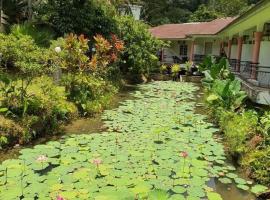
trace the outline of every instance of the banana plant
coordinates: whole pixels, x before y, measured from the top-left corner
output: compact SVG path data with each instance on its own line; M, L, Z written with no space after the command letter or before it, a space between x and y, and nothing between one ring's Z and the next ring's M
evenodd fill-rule
M217 79L218 80L215 80L212 87L210 91L210 95L208 96L207 101L209 104L214 105L218 107L222 107L228 110L232 110L233 111L240 107L247 96L245 92L241 90L241 84L239 80L228 80L230 79L225 80L221 80Z
M202 81L204 86L208 89L212 89L211 88L215 80L219 79L221 80L225 80L227 79L233 81L235 78L234 74L231 73L229 69L229 63L227 59L225 58L220 59L217 63L217 61L213 56L209 56L204 59L204 61L200 64L199 69L200 71L204 73L205 77Z

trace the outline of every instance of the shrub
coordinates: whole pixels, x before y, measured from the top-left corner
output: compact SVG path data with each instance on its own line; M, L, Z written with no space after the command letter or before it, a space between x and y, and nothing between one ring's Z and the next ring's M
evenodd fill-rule
M122 71L126 73L129 72L135 74L145 74L149 73L152 69L157 67L158 59L156 55L157 51L162 48L165 43L153 37L149 31L149 27L145 24L139 21L134 20L132 17L120 17L117 19L118 23L118 34L120 39L124 41L125 47L122 57L122 61L121 65L122 67Z
M115 94L117 90L110 82L105 80L101 78L95 77L88 74L83 73L71 74L70 73L63 76L62 83L65 87L68 94L68 99L76 104L80 112L84 115L90 115L95 113L101 111L108 102L109 101L103 101L109 96Z
M268 185L270 184L270 175L269 177L270 171L270 148L269 145L266 149L256 150L248 153L244 158L241 163L249 172L250 177L256 179L259 183L263 184Z
M171 68L171 70L173 78L177 78L178 74L180 71L180 65L178 64L174 64Z
M11 34L17 38L19 39L20 38L26 36L31 36L37 45L44 47L48 47L50 45L50 41L54 39L55 35L55 34L52 30L47 27L44 27L36 25L29 23L25 23L23 24L17 24L12 26L11 29Z
M95 53L92 58L90 64L93 71L95 73L100 76L105 77L109 71L108 67L111 66L110 68L114 68L113 64L117 63L119 59L119 54L123 51L124 47L124 43L120 40L118 38L116 35L111 35L111 41L110 41L106 39L102 36L98 35L94 37L95 43Z
M34 137L46 133L46 134L55 133L59 131L59 125L63 122L73 118L77 116L77 110L76 106L72 103L67 101L67 97L64 87L56 86L53 81L51 77L41 76L33 79L27 88L24 95L25 97L24 101L20 101L20 94L21 80L13 80L9 79L8 86L6 83L0 82L0 92L1 96L0 103L1 107L7 108L8 112L5 114L10 118L16 119L25 131L23 136L21 135L18 136L20 142L23 143L28 141Z
M77 34L84 34L88 37L91 38L97 34L108 36L116 31L116 22L112 14L113 7L107 3L98 1L88 0L79 1L61 0L49 0L47 1L42 1L39 6L38 15L41 19L41 20L53 25L57 32L62 36L71 32Z
M8 144L15 144L18 142L22 143L24 140L24 136L26 132L26 130L19 125L14 121L6 118L0 115L0 149Z
M68 72L86 71L90 71L90 60L88 56L86 54L89 50L88 42L88 38L87 40L84 35L76 36L78 35L73 34L69 34L64 38L60 38L57 40L52 42L52 44L50 48L50 57L55 67L59 67ZM56 52L56 48L60 48L60 52Z
M11 34L9 35L0 34L0 51L2 55L2 64L7 68L15 68L18 73L26 75L31 79L32 78L28 76L33 76L44 72L47 70L45 67L47 63L47 56L46 49L41 48L36 45L33 39L29 36L24 35L18 38Z
M66 120L71 119L77 116L77 111L76 107L72 102L68 102L67 99L67 95L65 91L65 87L55 85L51 77L43 76L35 79L29 88L29 92L31 95L35 95L38 100L39 98L40 107L42 107L37 109L39 110L42 108L42 109L46 109L48 114L55 115L57 118L57 120Z
M220 114L220 123L223 130L224 131L225 139L228 145L229 149L229 151L233 154L237 154L246 152L248 149L246 146L249 139L256 135L258 121L258 117L256 112L252 111L243 111L242 113L238 114L239 113L227 112L225 111Z
M160 66L160 72L163 74L165 74L167 70L167 66L163 64L163 65Z
M75 73L79 72L84 73L91 73L96 75L105 77L109 71L110 66L119 60L118 59L119 53L123 50L124 46L122 41L118 39L116 35L111 35L111 39L109 41L100 35L94 36L95 44L95 53L93 54L91 59L86 55L89 54L89 45L88 47L89 40L83 35L78 36L73 34L69 34L64 38L60 38L56 41L53 41L50 50L50 57L54 66L59 66L66 72L71 72ZM55 49L60 47L61 51L57 53Z

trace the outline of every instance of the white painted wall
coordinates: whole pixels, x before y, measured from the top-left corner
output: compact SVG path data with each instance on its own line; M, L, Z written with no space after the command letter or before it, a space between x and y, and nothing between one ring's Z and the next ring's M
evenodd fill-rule
M261 44L260 54L259 58L259 62L261 66L269 66L270 68L270 41L262 41Z
M194 55L195 54L200 55L204 55L204 42L202 41L195 41Z
M178 41L171 41L170 46L169 48L164 49L165 62L173 62L172 56L179 56L180 51Z
M258 80L261 85L268 86L270 85L270 41L262 41L261 44L259 60L259 66L263 66L263 68L259 68L258 70L257 77ZM267 73L268 71L269 73Z
M232 45L231 50L231 59L237 59L237 45Z
M212 51L212 55L219 56L220 54L220 43L218 42L214 42L216 43L213 43Z
M241 60L244 61L252 61L252 53L253 45L251 44L243 44L242 49L242 53Z

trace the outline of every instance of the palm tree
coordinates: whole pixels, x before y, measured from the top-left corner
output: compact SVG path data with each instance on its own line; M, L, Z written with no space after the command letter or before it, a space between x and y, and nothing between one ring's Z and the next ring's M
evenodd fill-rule
M7 22L7 17L8 19L7 15L4 14L3 9L3 0L0 0L0 32L4 32L5 30L5 25L9 24Z

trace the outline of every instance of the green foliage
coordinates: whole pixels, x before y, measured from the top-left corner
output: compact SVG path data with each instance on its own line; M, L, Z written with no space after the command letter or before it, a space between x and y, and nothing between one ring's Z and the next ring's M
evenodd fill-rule
M231 73L229 69L229 63L227 59L225 58L221 58L221 59L217 61L213 56L207 56L199 66L199 70L204 73L205 77L203 80L203 85L209 89L211 88L214 81L218 79L223 80L229 79L233 81L235 78L234 74Z
M23 143L27 142L34 137L45 133L48 134L57 132L62 121L66 121L76 116L77 116L77 107L72 103L67 101L67 99L64 87L56 86L51 78L45 76L34 78L25 89L22 101L22 89L21 91L22 80L10 79L2 74L2 77L0 83L0 106L8 109L8 117L11 118L16 119L25 131L21 134L11 140L7 141L14 143L18 142ZM8 135L8 131L3 133Z
M238 80L232 80L234 81L228 80L220 80L218 79L214 81L214 82L211 89L209 91L209 95L207 99L207 103L214 108L221 107L224 109L233 111L240 107L246 97L246 93L243 91L241 91L241 82Z
M269 154L270 156L270 148L269 145L266 149L256 150L253 151L246 155L242 161L242 165L250 170L250 176L258 181L260 182L258 183L269 185L270 181L269 173L270 163Z
M3 4L3 9L4 13L8 16L8 20L9 24L19 23L25 20L26 18L26 13L27 5L26 0L2 0Z
M1 6L0 10L0 32L5 32L6 28L6 27L8 24L7 20L8 18L8 17L3 11ZM1 5L1 2L0 4Z
M246 147L247 143L247 141L253 137L256 133L258 121L258 117L256 112L252 111L245 111L241 113L237 114L239 113L229 112L223 111L220 115L220 124L224 132L225 138L228 145L230 147L229 150L232 154L242 154L247 152L248 148Z
M30 36L23 35L18 38L12 34L8 35L0 34L0 41L1 39L0 47L0 51L2 54L2 64L6 67L14 67L21 74L27 75L30 79L33 76L40 74L46 71L45 68L47 61L46 50L37 46L34 41Z
M213 10L217 13L219 13L226 17L229 16L236 16L247 10L249 8L248 5L248 0L237 0L233 1L229 0L210 0L208 4L208 7L212 10Z
M88 74L79 73L77 74L68 74L63 77L62 83L65 87L68 94L68 99L75 103L80 111L82 115L91 115L98 112L102 111L108 104L111 98L110 97L118 91L110 82L97 77L92 76Z
M203 4L199 6L199 7L195 12L190 15L189 20L191 22L206 22L211 21L215 19L219 18L223 16L222 14L218 13L214 10L210 9L209 8L207 5Z
M162 0L157 1L155 0L143 0L143 7L142 16L143 20L147 22L151 25L154 26L162 24L175 23L180 23L187 22L189 18L189 15L196 10L200 3L196 0L176 0L172 1Z
M218 18L225 17L233 17L237 16L241 14L250 8L250 4L256 2L250 2L247 0L238 0L234 1L228 0L209 0L207 4L201 4L198 8L194 13L190 15L189 21L193 22L196 21L203 22L207 21L211 21Z
M57 32L63 36L64 34L73 33L80 35L80 34L84 34L91 38L97 34L108 35L115 32L116 28L116 23L112 14L110 10L114 8L111 6L109 7L108 3L101 3L97 1L87 0L78 1L62 0L49 0L41 2L41 5L38 11L38 16L41 21L45 21L53 25Z
M58 40L52 42L50 49L50 53L49 53L52 63L55 67L59 67L63 69L64 71L69 72L75 72L82 71L80 72L90 71L90 60L88 56L86 54L89 50L88 41L83 35L79 36L73 34L69 34L64 38L58 38ZM60 52L56 52L56 48L59 48Z
M177 76L180 71L180 65L178 64L174 64L171 68L172 75L173 77L177 77Z
M222 59L218 62L212 57L207 57L200 66L200 70L204 72L205 76L203 80L203 84L206 88L207 102L211 109L214 117L218 122L224 134L224 137L228 147L228 151L237 158L242 158L241 165L247 169L250 173L250 176L262 183L269 184L270 180L266 174L269 173L269 165L265 160L266 152L269 153L268 151L270 138L269 136L270 118L267 112L259 119L259 115L254 111L242 111L243 102L246 97L245 92L241 91L241 84L239 80L235 79L233 74L229 70L228 65L228 61ZM239 188L243 190L247 190L250 188L237 182ZM257 187L251 191L257 194ZM227 182L227 180L222 179L221 182ZM260 191L261 187L258 187L258 191Z
M0 164L0 182L2 186L0 190L0 196L6 200L24 198L31 198L37 195L36 199L53 199L58 195L66 199L101 199L118 200L137 199L160 200L174 199L179 200L208 198L212 200L220 200L220 195L209 191L207 185L212 177L223 178L228 177L225 182L235 182L243 188L249 187L246 180L240 178L232 172L237 169L225 163L226 158L223 145L211 136L218 130L205 120L205 115L195 114L194 92L200 88L188 83L169 82L155 82L139 86L141 90L133 93L134 100L124 101L119 108L106 111L102 117L108 130L101 133L73 135L67 136L58 141L54 141L21 150L18 159L9 159ZM161 143L156 143L156 136L150 133L155 129L160 129L160 137ZM183 150L188 155L183 157ZM168 126L164 130L164 124ZM261 188L257 186L256 191Z
M23 136L26 131L26 130L19 125L14 121L6 118L0 115L0 149L8 144L15 144L15 142L23 139Z
M29 23L26 23L22 24L17 24L12 26L11 29L11 34L18 38L18 39L25 36L26 35L31 36L37 45L46 47L50 45L50 41L55 37L55 33L50 29L45 27L39 26Z
M163 75L167 70L167 66L165 65L161 65L160 67L160 71Z
M266 146L270 145L270 112L268 111L263 114L260 119L260 123L259 130L264 138L264 146Z
M121 40L123 40L125 47L122 58L122 67L124 72L129 72L135 74L148 73L156 66L158 62L158 58L156 57L156 53L164 44L163 42L155 38L151 35L149 31L149 27L143 23L139 21L135 21L132 17L119 17L118 20L119 28L118 32Z

